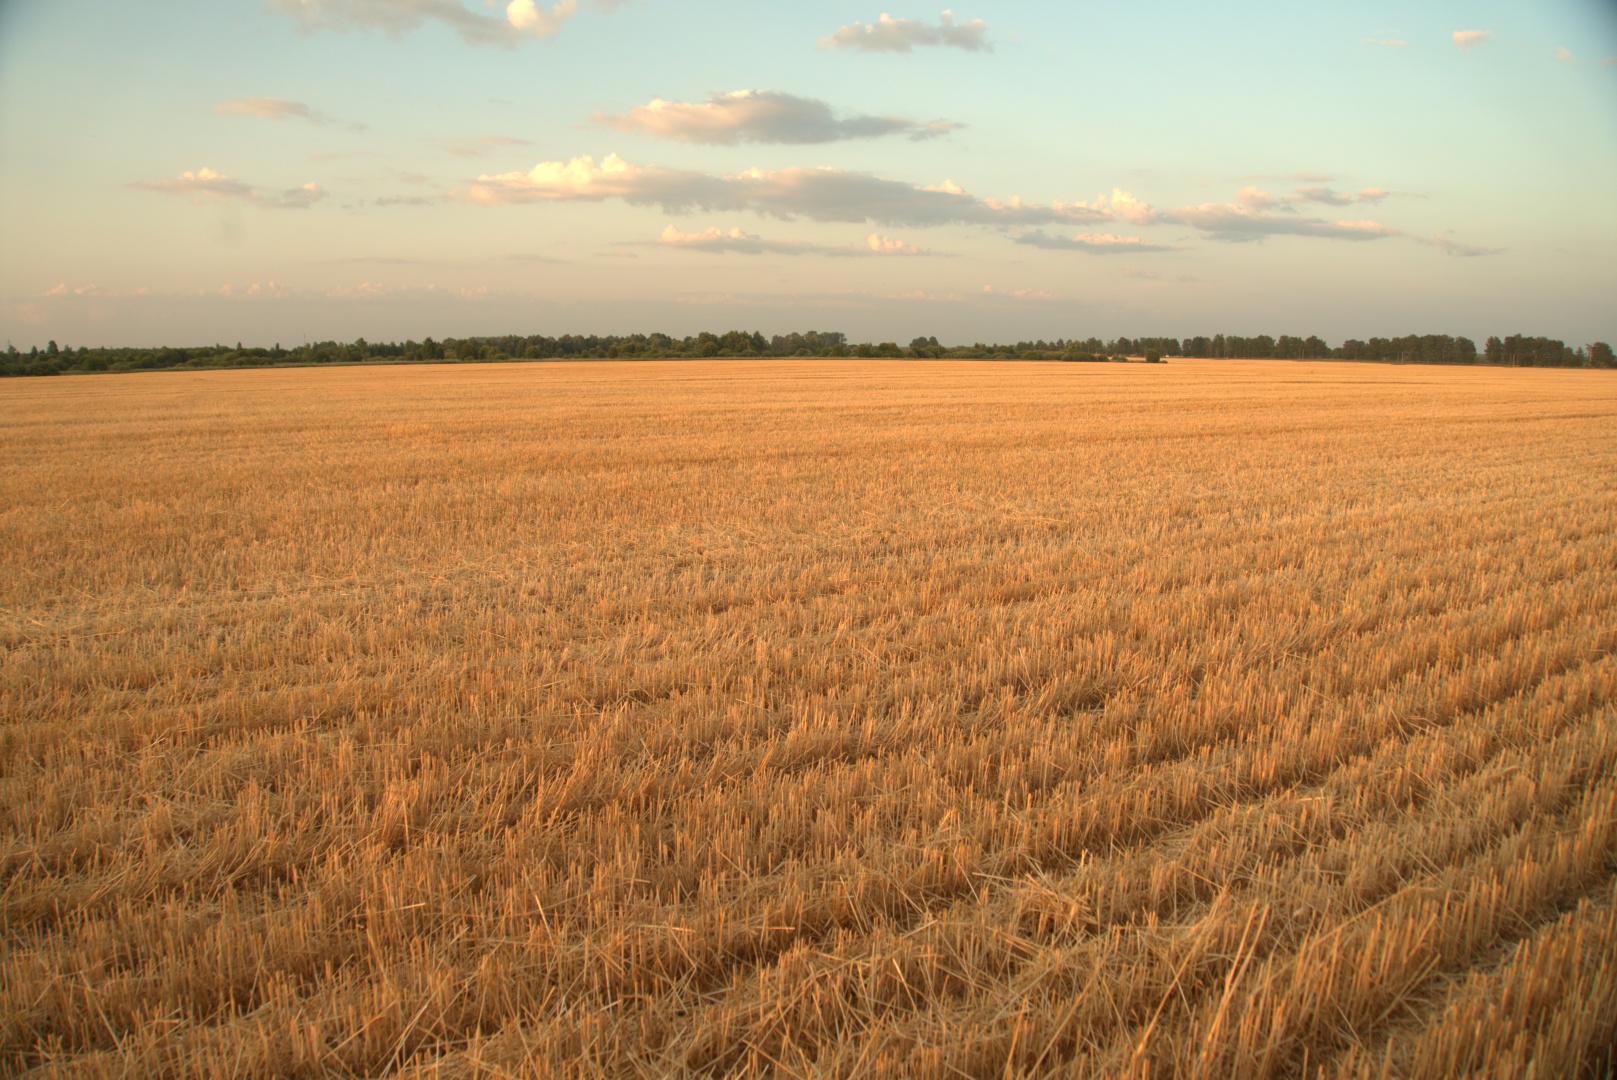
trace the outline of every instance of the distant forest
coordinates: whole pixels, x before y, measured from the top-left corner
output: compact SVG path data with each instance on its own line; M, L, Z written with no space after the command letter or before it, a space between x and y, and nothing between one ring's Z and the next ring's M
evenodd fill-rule
M941 345L936 337L917 337L904 348L895 342L850 344L843 333L810 331L766 338L759 332L732 331L675 338L664 334L467 337L386 343L325 341L285 349L219 345L178 348L60 348L55 341L24 353L9 345L0 362L0 376L31 376L166 369L195 369L387 362L490 362L516 360L646 359L728 357L873 357L923 359L1005 359L1100 362L1142 358L1151 363L1172 357L1364 361L1390 363L1616 368L1612 346L1601 341L1575 349L1558 340L1518 335L1488 338L1480 354L1470 338L1433 335L1348 340L1334 348L1318 337L1221 335L1180 339L1164 337L1020 341L1012 344Z

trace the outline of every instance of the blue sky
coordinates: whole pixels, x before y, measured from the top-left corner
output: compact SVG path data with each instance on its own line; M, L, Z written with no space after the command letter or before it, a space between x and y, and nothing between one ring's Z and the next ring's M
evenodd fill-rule
M23 348L51 337L65 344L255 342L518 333L834 329L877 341L933 333L946 342L1122 334L1319 333L1329 340L1416 332L1545 334L1579 344L1617 333L1617 5L1607 0L1356 5L990 2L942 13L939 5L562 0L158 0L142 4L0 0L0 334Z

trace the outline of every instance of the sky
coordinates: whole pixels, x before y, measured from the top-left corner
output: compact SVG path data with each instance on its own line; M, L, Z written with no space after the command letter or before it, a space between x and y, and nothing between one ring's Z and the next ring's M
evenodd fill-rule
M1317 334L1329 340L1422 333L1547 335L1577 345L1617 335L1617 0L1356 3L991 0L943 11L936 1L547 0L0 0L0 335L23 349L36 345L269 344L505 334L838 330L872 342L934 335L946 344L1120 335Z

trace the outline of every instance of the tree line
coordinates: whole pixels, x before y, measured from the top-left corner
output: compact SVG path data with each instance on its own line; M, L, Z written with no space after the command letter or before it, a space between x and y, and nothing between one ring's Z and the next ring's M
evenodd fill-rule
M1612 346L1600 341L1574 349L1560 340L1520 335L1488 338L1480 354L1470 338L1432 335L1347 340L1333 348L1317 336L1118 337L1109 341L1094 337L945 346L934 336L914 338L906 347L893 342L851 344L844 333L811 331L766 337L761 333L736 330L721 334L706 332L679 338L664 334L466 337L383 343L326 341L292 347L213 346L138 348L60 348L55 341L23 352L10 344L0 359L0 376L31 376L123 371L399 362L487 362L521 360L648 359L730 357L874 357L920 359L1004 359L1080 361L1159 360L1169 357L1367 361L1393 363L1615 368Z

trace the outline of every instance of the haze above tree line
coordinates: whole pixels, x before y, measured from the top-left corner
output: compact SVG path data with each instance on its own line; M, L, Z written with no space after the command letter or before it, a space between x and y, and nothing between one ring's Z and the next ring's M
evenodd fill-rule
M935 336L914 338L906 348L894 342L852 344L843 333L811 331L765 338L761 333L735 330L722 334L705 332L680 339L664 334L465 337L384 343L326 341L287 348L216 345L178 348L63 348L53 341L24 353L9 345L0 362L0 376L35 376L144 370L347 364L367 362L494 362L515 360L658 359L774 357L850 357L908 359L999 359L1085 361L1161 360L1166 357L1366 361L1373 362L1544 367L1615 368L1617 363L1609 343L1597 342L1574 348L1557 339L1519 335L1488 337L1480 354L1474 342L1464 336L1416 335L1394 338L1348 339L1334 349L1318 336L1129 337L1019 341L1013 344L941 345Z

